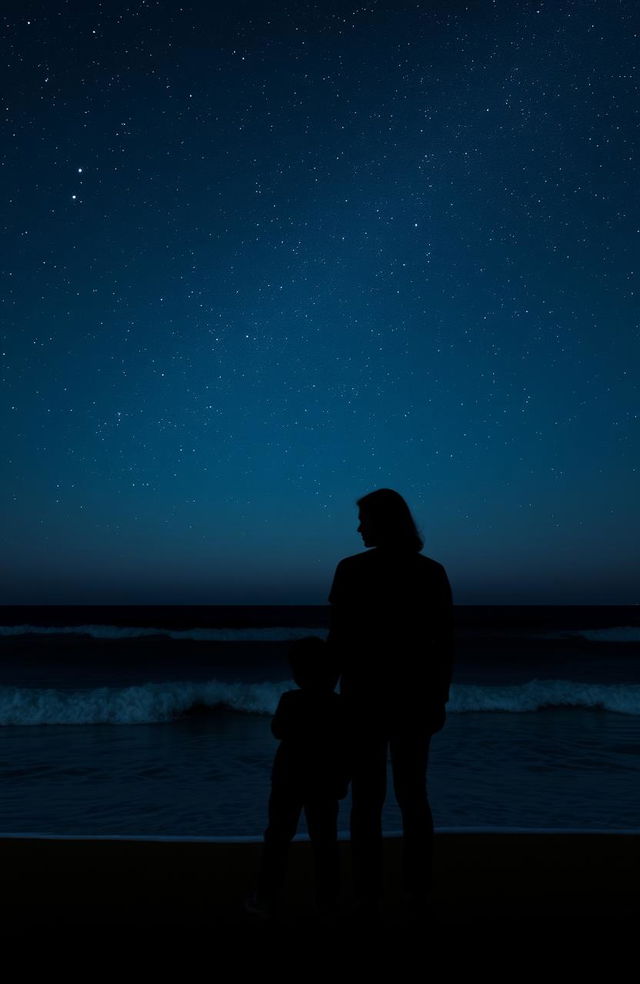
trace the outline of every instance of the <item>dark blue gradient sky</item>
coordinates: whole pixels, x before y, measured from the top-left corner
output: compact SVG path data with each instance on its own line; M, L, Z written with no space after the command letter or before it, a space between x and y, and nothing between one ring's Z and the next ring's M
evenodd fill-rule
M2 323L2 600L6 603L325 603L337 560L361 549L354 499L379 486L404 494L424 533L426 553L446 565L457 603L639 603L638 306L633 276L638 260L638 5L632 0L572 0L349 4L336 2L27 2L3 4L7 54L4 72Z

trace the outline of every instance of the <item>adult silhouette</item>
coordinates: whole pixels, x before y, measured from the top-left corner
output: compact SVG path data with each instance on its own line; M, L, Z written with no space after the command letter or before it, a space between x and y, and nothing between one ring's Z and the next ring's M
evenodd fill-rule
M451 588L443 566L421 553L423 543L405 499L392 489L379 489L359 499L359 531L368 550L342 559L337 565L330 593L330 630L328 639L340 674L340 692L344 697L352 727L352 790L351 843L354 886L357 903L364 910L378 910L382 894L382 811L386 794L387 757L391 758L394 788L403 823L402 880L407 898L418 907L428 900L432 877L433 821L427 795L426 776L431 736L443 727L453 664L453 628Z

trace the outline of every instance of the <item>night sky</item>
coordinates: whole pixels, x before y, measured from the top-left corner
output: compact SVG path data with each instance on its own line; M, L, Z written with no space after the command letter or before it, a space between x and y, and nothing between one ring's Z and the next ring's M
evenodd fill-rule
M2 317L0 600L4 603L325 604L337 560L362 550L355 499L381 486L404 494L425 537L425 553L445 564L458 604L634 604L640 602L639 339L634 273L638 260L638 5L636 0L478 0L474 2L200 2L4 2L1 313Z

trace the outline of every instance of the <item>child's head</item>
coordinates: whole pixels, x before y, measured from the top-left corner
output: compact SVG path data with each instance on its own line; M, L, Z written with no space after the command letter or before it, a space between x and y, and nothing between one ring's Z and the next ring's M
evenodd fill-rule
M338 679L338 674L335 670L324 640L316 636L308 636L294 641L290 647L289 660L295 682L302 689L322 690L330 692L334 690Z

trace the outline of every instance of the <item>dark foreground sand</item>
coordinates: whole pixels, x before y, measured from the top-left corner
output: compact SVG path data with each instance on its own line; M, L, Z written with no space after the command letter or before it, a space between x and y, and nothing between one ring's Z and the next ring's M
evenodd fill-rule
M250 942L276 933L318 932L311 903L312 868L309 843L292 844L286 908L280 924L272 929L244 914L243 901L252 888L259 860L260 843L222 843L37 839L0 837L2 884L0 920L4 931L72 930L76 927L104 929L112 936L113 928L203 933L219 942L238 935ZM498 941L523 932L564 937L570 929L581 934L581 939L626 937L640 915L640 834L442 833L436 835L436 892L430 915L415 917L403 908L399 889L400 839L385 839L386 896L381 931L368 934L370 948L382 934L387 941L402 933L422 942L427 931L441 939L464 938L475 929L495 936ZM345 906L337 931L351 934L349 910L349 843L341 842Z

